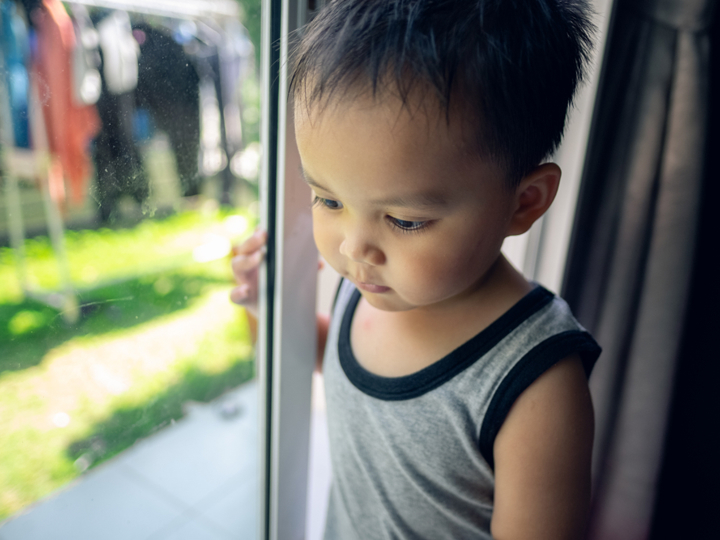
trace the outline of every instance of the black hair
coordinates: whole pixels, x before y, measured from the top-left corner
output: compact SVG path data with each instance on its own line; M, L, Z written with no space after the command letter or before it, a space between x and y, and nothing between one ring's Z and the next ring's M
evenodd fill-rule
M589 9L583 0L333 0L307 25L294 53L294 63L290 86L291 97L308 105L325 104L352 91L371 90L373 97L393 88L407 107L412 92L418 89L433 92L450 120L450 98L458 99L464 116L469 116L477 125L478 148L505 168L512 186L554 151L561 141L568 109L588 61L594 29L589 19Z

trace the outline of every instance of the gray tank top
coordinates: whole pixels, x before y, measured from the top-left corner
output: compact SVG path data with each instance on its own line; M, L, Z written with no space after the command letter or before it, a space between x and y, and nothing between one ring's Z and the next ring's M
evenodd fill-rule
M494 484L492 444L515 399L544 371L570 354L579 353L588 376L600 352L599 346L573 317L566 303L539 285L490 326L437 362L414 374L396 378L381 377L368 372L355 360L350 343L350 327L360 294L350 282L343 281L338 292L323 363L333 476L324 540L467 539L490 539Z

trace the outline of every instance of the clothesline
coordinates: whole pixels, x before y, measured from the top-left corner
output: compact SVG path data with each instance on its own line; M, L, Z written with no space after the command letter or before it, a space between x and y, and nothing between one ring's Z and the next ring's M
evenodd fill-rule
M232 0L73 0L71 3L147 14L174 17L187 17L192 18L211 17L215 18L230 17L235 18L239 16L239 9L237 3Z
M48 229L57 259L61 285L58 291L36 290L27 278L24 262L24 249L25 231L16 170L6 170L4 176L11 244L18 258L18 273L23 290L26 295L59 309L68 323L74 323L79 316L78 300L70 278L69 265L64 245L64 226L58 203L64 196L53 195L51 185L64 187L63 178L70 179L79 159L84 163L87 159L85 152L61 153L69 141L78 143L70 149L87 145L88 138L94 134L94 129L87 131L94 123L83 120L75 110L96 112L91 102L86 106L75 104L71 98L72 80L60 79L53 75L66 74L73 59L67 59L68 51L61 46L46 40L53 38L55 42L62 43L63 32L74 32L70 20L58 0L46 1L43 17L36 17L36 31L46 39L38 43L38 51L45 52L38 62L38 78L42 75L44 90L52 87L53 109L43 107L44 114L35 117L56 121L42 128L69 128L68 115L73 114L82 120L78 123L85 131L74 129L72 138L65 133L50 139L63 142L62 148L54 150L56 157L49 169L39 175L43 177L39 184L43 198ZM239 11L237 4L231 0L78 0L70 3L180 19L238 19ZM6 159L16 150L12 122L12 110L7 77L0 80L0 110L3 120L0 132L2 161L6 166L14 160ZM37 143L44 137L37 135L43 130L36 130L36 146L31 151L35 157L47 155L42 146L53 146L49 141L45 145ZM87 174L74 174L83 181L76 184L73 191L81 194ZM0 58L0 72L7 74L5 58ZM21 55L15 61L26 62L26 58ZM0 36L4 38L6 28L4 23ZM62 53L66 56L60 58L51 57ZM77 159L68 160L68 155ZM31 102L37 104L37 97Z

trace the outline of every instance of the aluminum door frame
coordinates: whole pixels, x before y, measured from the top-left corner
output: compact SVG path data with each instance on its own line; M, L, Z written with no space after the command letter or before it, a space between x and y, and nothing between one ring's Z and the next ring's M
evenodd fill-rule
M318 257L312 236L310 189L300 176L300 161L295 142L292 115L287 103L289 35L305 23L307 0L266 0L262 12L262 72L263 90L262 131L263 155L260 191L261 207L261 225L269 232L266 257L260 277L260 320L257 350L260 409L260 495L259 538L263 540L301 540L305 533L306 504L312 373L315 365L316 335L315 301Z

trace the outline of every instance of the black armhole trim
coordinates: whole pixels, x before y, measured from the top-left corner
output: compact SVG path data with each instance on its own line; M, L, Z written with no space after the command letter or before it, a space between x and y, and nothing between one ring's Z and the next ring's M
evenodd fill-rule
M579 353L586 374L588 378L601 349L589 333L579 330L570 330L552 336L537 345L518 361L498 387L488 407L481 429L479 441L480 451L490 467L494 468L493 448L495 439L512 406L521 393L543 373L559 361L574 353Z
M387 401L394 401L410 399L420 396L440 386L476 362L529 317L549 304L555 296L541 286L537 286L505 313L481 332L435 363L413 374L400 377L384 377L373 374L364 369L356 360L351 347L350 332L353 316L361 295L359 291L355 289L345 308L338 340L338 351L341 367L352 384L367 395Z

